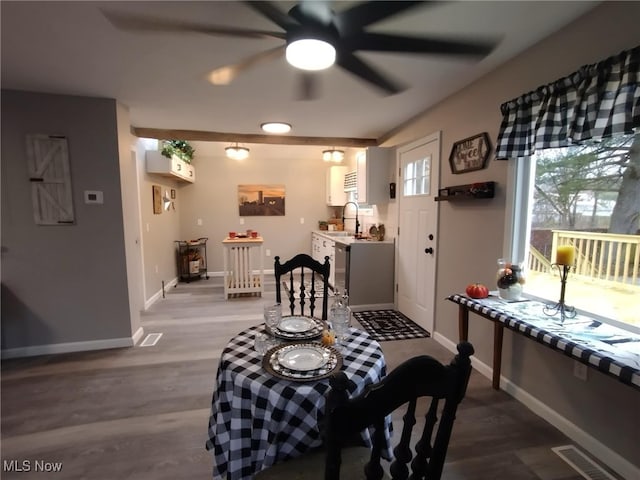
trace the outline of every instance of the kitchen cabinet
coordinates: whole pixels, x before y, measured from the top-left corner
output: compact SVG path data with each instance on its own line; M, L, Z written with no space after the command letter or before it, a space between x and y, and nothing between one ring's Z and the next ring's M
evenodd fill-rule
M152 173L174 178L178 180L191 183L195 182L195 170L193 166L176 157L168 158L162 155L160 151L152 150L146 150L146 168L148 173Z
M356 199L358 204L369 205L388 203L389 197L390 169L390 163L393 157L393 149L381 147L369 147L365 150L360 152L356 155L356 164L357 180Z
M347 172L347 167L343 166L333 166L327 169L326 178L326 204L329 206L343 206L347 201L347 195L344 189L344 183L345 175Z
M335 241L315 232L312 235L311 245L312 247L312 258L323 264L325 260L325 256L329 257L330 264L331 268L330 267L329 283L333 286L335 282L335 267L334 263L335 259Z

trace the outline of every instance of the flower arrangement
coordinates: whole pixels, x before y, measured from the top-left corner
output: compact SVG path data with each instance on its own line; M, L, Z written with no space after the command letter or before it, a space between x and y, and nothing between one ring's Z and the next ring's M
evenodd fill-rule
M163 143L163 147L161 153L164 157L170 158L174 155L186 162L190 164L193 158L195 150L189 144L189 143L183 140L164 140Z

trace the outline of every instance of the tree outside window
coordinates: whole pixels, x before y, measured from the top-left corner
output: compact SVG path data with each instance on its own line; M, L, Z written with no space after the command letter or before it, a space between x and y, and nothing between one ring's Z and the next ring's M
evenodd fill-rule
M640 258L640 135L629 135L611 138L600 142L562 148L538 151L532 158L535 163L535 176L530 214L531 225L528 241L528 280L525 291L536 296L557 301L560 287L557 271L551 267L554 257L554 247L560 244L573 244L577 250L576 264L568 280L566 301L577 308L621 322L640 327Z

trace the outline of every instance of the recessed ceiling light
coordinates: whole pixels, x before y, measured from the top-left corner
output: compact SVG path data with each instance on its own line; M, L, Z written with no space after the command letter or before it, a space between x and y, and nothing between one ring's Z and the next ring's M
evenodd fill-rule
M279 122L269 122L261 124L262 130L268 133L279 134L288 133L291 129L291 125L287 123Z

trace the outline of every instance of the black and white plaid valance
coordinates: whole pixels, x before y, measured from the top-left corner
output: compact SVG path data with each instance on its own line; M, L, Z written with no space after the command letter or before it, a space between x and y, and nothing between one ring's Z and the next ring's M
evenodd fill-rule
M505 159L529 156L538 149L564 147L586 140L599 140L620 134L629 134L640 130L640 45L599 63L581 67L577 72L501 105L503 118L496 146L496 159Z

